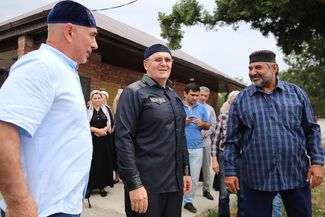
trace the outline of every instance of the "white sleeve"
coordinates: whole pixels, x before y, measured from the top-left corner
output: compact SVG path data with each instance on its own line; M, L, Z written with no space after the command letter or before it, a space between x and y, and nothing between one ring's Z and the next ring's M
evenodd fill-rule
M32 59L26 60L14 65L7 79L0 90L0 120L14 124L22 128L31 136L33 136L41 122L48 112L54 99L55 93L54 82L52 78L51 73L42 62L36 58Z

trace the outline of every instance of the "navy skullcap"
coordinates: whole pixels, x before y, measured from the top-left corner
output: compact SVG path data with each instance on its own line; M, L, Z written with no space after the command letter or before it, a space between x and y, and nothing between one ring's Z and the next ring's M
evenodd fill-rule
M165 46L161 44L155 44L147 48L144 52L144 59L146 59L153 54L157 52L168 52L171 56L171 52L168 47Z
M255 62L267 62L276 63L275 57L276 57L275 53L271 52L273 51L265 50L258 50L260 51L256 51L249 55L249 61L250 59L249 64Z
M65 0L60 2L55 5L49 13L47 17L47 23L49 24L62 23L71 23L77 25L94 28L96 28L96 22L93 15L92 14L89 9L82 5L76 2L72 1Z

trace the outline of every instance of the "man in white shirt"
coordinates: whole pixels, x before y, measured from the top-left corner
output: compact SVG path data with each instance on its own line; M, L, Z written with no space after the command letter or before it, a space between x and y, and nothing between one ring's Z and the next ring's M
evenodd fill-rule
M79 217L82 209L82 199L90 168L92 149L90 130L87 118L85 103L77 70L79 64L84 64L93 50L98 48L95 36L97 32L95 20L90 11L81 4L71 1L61 1L54 6L47 17L48 29L47 43L42 45L38 50L29 53L18 60L11 68L10 74L0 90L0 190L4 199L0 202L1 215L8 217L43 217L47 216L56 217L68 216Z

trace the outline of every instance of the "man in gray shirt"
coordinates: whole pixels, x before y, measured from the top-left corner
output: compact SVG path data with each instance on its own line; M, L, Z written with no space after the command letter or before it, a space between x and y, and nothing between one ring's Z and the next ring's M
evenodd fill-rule
M211 154L211 149L212 137L213 137L215 133L216 123L216 115L213 107L206 103L209 97L210 93L210 89L204 86L201 86L200 89L199 102L206 108L208 115L210 126L211 127L207 130L202 130L203 148L203 159L202 164L203 182L203 186L202 188L203 192L203 196L210 200L214 200L213 196L210 193L210 176Z

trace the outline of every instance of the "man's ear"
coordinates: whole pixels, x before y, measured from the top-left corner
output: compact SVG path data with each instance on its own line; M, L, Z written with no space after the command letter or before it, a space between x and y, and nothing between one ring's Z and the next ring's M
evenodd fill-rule
M72 28L74 28L72 24L70 23L66 23L64 26L63 32L64 30L64 36L68 42L71 42L72 41L72 37L74 29Z
M273 72L277 73L279 70L279 68L278 63L277 65L276 63L272 65L272 68Z
M143 63L145 69L147 72L148 66L148 61L146 60L144 60Z

